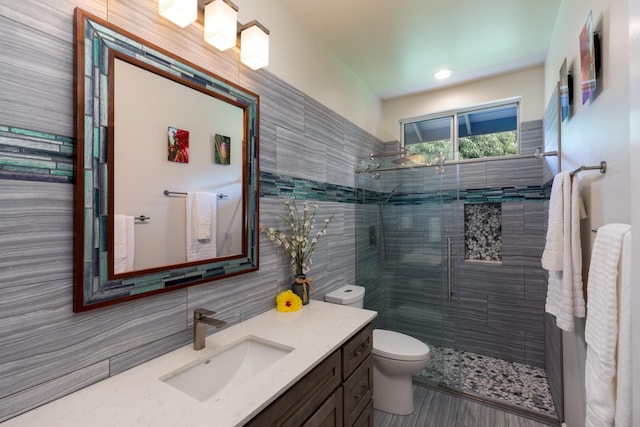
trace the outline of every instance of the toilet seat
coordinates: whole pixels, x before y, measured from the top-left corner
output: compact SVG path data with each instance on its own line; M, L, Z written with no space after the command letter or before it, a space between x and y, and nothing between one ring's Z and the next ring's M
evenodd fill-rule
M373 348L372 352L374 356L378 356L390 359L402 361L417 361L426 359L429 354L429 347L424 343L415 338L407 335L392 331L380 329L374 329L373 334Z

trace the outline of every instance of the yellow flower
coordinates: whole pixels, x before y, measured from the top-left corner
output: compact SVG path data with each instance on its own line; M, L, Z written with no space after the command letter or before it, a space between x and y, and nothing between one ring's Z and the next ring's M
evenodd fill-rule
M277 307L278 312L293 312L297 311L302 308L302 302L300 298L290 290L288 290L279 294L276 299Z

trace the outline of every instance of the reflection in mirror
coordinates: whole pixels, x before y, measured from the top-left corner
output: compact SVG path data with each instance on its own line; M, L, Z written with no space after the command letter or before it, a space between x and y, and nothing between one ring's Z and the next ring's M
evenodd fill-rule
M243 109L156 73L157 69L150 67L142 68L116 57L114 64L114 157L112 177L114 182L114 222L114 273L134 271L187 262L241 254L242 246ZM143 221L133 219L141 215L151 218ZM216 143L216 136L226 137ZM164 190L173 191L168 198ZM190 220L187 230L187 214Z
M258 168L258 96L210 73L82 10L76 8L76 73L77 137L76 174L74 311L84 311L149 295L256 270L258 266L257 228Z

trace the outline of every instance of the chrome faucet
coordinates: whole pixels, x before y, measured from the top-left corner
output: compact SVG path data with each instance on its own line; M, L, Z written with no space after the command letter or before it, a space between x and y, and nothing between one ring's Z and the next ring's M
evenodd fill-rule
M223 327L227 322L210 317L215 314L215 312L204 308L198 308L194 310L194 326L193 324L194 335L193 346L194 350L202 350L205 346L205 338L206 326L207 324L219 328Z

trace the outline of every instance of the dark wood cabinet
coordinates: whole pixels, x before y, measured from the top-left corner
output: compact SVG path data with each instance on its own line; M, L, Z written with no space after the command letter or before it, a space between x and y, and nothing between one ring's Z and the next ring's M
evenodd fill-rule
M333 392L341 385L341 351L337 350L325 359L303 378L296 383L286 392L249 422L245 426L256 427L274 426L283 427L297 427L302 426Z
M285 393L245 425L252 427L266 427L270 426L289 427L372 427L373 423L372 389L373 385L372 360L372 327L369 323L339 349L325 359L309 373L290 388Z
M343 405L342 388L339 387L314 413L303 425L305 427L343 427Z
M368 324L342 346L342 379L346 380L361 363L371 354L373 347L373 341L372 334L373 328L371 324Z
M373 372L372 371L372 356L370 356L343 382L344 414L344 425L349 427L353 426L360 415L372 399Z

